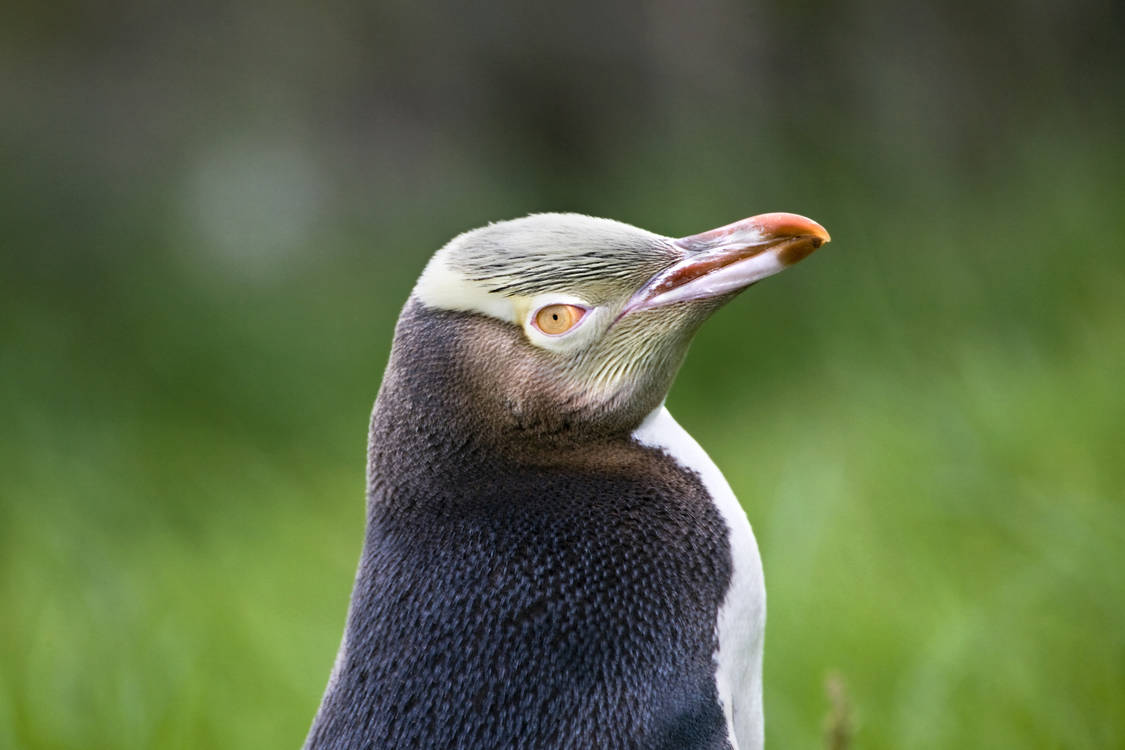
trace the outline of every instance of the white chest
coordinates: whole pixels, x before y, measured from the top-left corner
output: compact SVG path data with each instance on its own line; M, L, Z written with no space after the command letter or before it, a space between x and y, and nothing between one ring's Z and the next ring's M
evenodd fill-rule
M731 583L717 618L718 650L715 656L718 693L726 716L732 746L737 750L759 750L763 743L762 683L761 679L763 642L765 621L765 590L760 555L748 520L729 484L704 450L673 418L666 408L661 406L649 415L633 434L634 439L644 445L660 449L682 466L697 473L714 501L727 524L733 565Z

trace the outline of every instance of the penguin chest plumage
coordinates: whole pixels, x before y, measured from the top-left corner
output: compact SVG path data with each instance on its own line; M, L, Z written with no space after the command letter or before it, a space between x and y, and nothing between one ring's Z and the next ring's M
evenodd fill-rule
M725 478L706 452L674 419L667 409L662 406L649 416L634 433L633 438L644 445L660 449L679 465L694 472L698 475L727 526L732 569L730 581L716 621L718 648L715 656L717 689L722 704L732 745L737 750L758 750L764 744L764 729L762 695L762 659L765 623L765 591L763 570L757 543L746 515Z
M422 449L390 450L375 457L382 471L371 498L368 534L338 669L310 739L310 747L346 747L362 738L378 747L665 748L669 750L726 750L735 746L715 664L722 633L716 627L732 576L727 524L697 474L638 440L607 444L582 463L548 467L506 464L472 450L434 457Z

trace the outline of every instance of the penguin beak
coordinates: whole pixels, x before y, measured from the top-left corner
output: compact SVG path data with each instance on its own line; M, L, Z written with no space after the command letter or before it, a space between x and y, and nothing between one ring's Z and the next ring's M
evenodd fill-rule
M621 314L662 306L678 302L714 298L737 292L800 261L831 240L828 232L817 222L799 215L787 213L766 213L698 234L672 240L672 244L687 255L684 259L654 276L632 297Z

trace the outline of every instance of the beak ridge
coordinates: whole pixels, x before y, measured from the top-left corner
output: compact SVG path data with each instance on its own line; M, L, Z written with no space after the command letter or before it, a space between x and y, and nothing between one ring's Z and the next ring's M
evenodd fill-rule
M758 215L698 234L675 240L675 244L691 252L712 252L726 250L737 253L739 249L763 248L774 242L802 239L814 250L832 240L826 229L816 221L800 215L782 212L772 212ZM805 255L792 261L797 262Z

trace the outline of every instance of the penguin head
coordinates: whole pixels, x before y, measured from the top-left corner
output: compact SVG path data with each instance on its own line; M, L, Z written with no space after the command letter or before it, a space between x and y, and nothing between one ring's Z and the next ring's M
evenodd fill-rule
M441 327L425 326L426 336L444 338L424 345L449 373L453 373L473 395L461 403L487 421L534 436L605 434L630 430L663 402L697 329L715 310L748 286L801 260L830 239L826 230L814 221L792 214L771 212L678 240L615 221L575 214L539 214L474 229L455 238L433 256L411 294L426 314L442 316ZM400 322L395 348L422 334L419 326Z

